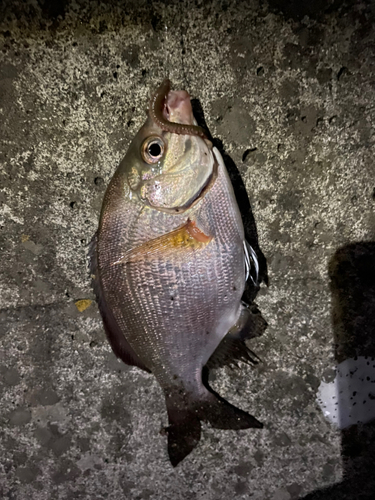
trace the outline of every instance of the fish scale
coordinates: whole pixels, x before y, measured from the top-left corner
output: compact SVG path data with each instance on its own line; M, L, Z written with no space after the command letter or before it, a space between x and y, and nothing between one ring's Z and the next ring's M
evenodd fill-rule
M126 298L125 303L121 303L117 309L116 319L123 330L133 332L132 346L139 355L144 358L149 356L160 363L160 353L164 348L163 343L172 344L169 348L175 347L174 351L178 352L182 351L189 360L188 348L195 352L196 341L188 343L184 340L191 331L200 336L201 331L209 331L210 335L203 340L197 362L206 361L227 331L217 332L215 322L211 318L226 315L224 295L229 293L230 285L234 282L233 267L227 263L232 260L230 251L236 251L241 276L244 272L243 254L240 244L241 230L235 228L240 216L230 209L224 170L220 172L213 190L204 199L202 205L188 214L191 218L196 210L197 215L211 219L210 229L215 235L211 248L207 247L199 258L199 263L203 269L209 269L215 261L216 276L221 276L220 280L211 280L206 272L205 287L189 271L189 267L180 262L177 255L173 264L177 270L185 269L180 274L180 279L188 283L186 287L179 287L179 295L184 298L180 308L184 313L184 325L180 325L172 313L167 317L161 313L157 313L158 294L167 287L170 281L160 262L152 261L150 265L138 266L132 265L131 273L125 275L125 279L116 289L114 295ZM120 252L114 248L115 254L112 258L112 262L130 247L142 244L151 232L151 227L155 225L167 231L174 228L172 222L177 225L187 219L187 215L175 217L161 212L151 213L151 217L147 216L150 211L143 211L139 214L135 212L132 216L138 221L135 225L128 215L127 225L135 231L127 234L127 241ZM144 317L145 328L132 319L140 309ZM219 201L219 213L212 213L212 204L211 197L217 197ZM158 366L153 362L147 365L155 375L159 372ZM105 291L115 279L110 273L104 286ZM216 297L216 306L214 310L208 297ZM202 310L205 320L202 325L197 317ZM242 292L240 285L235 293L240 299ZM229 234L231 243L221 240ZM196 373L198 366L193 366L191 372ZM202 305L208 302L209 306L206 310ZM111 266L117 273L119 266ZM196 304L198 308L192 309L192 304ZM201 292L197 302L197 291ZM207 314L211 321L207 323ZM160 219L156 224L155 218Z

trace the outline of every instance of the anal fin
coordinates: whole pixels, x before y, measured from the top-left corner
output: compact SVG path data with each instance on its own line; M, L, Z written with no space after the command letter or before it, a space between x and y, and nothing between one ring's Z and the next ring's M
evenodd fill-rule
M112 312L106 301L101 285L98 271L97 250L97 233L95 233L90 243L89 249L90 269L92 279L92 283L99 309L102 318L105 331L110 344L115 355L119 358L126 364L138 367L150 373L150 371L138 357L126 339L118 325Z
M237 338L241 340L248 340L255 337L261 336L264 332L268 326L266 321L265 321L255 303L248 305L242 301L240 315L237 321L228 332L228 335L233 338Z
M253 365L258 363L259 358L257 356L253 351L249 349L244 341L234 338L227 334L211 356L206 364L206 366L209 370L226 366L231 366L229 367L238 366L236 362L240 361L244 363Z
M242 303L240 317L224 338L211 356L206 365L208 369L217 368L224 366L231 366L236 365L239 360L247 364L257 364L259 360L256 354L247 347L245 341L258 336L262 335L267 327L267 323L261 315L255 304L248 306Z

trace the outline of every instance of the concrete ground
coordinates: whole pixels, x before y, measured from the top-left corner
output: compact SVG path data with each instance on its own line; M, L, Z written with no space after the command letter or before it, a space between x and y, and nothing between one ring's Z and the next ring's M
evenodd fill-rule
M372 2L313 1L309 3L253 0L241 2L219 1L73 1L53 2L7 0L0 5L0 268L1 272L0 319L0 497L8 500L93 499L215 499L289 500L333 493L342 482L348 459L341 445L342 435L326 420L316 400L319 383L333 379L336 360L328 268L336 251L351 243L375 240L374 126L375 118L375 10ZM104 190L136 131L144 121L149 95L165 76L200 100L209 129L236 164L248 191L259 234L259 243L268 261L270 287L263 286L256 301L269 326L264 335L250 344L263 361L255 368L244 366L239 370L222 369L215 372L213 385L219 393L263 422L264 430L220 431L205 426L200 444L175 470L168 464L166 438L158 431L168 423L161 390L153 377L117 361L106 340L91 287L87 267L87 245L96 229ZM355 486L359 494L367 483L365 478ZM359 435L351 435L348 442L358 443Z

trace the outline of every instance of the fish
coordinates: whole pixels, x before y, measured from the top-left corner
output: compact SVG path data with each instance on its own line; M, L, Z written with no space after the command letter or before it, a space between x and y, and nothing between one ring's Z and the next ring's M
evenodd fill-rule
M208 384L208 369L242 361L249 364L258 362L256 355L246 346L245 341L262 333L267 324L254 305L247 305L241 300L248 277L258 287L259 267L256 252L245 240L243 224L232 185L221 154L195 119L189 94L184 90L171 90L171 82L166 78L152 95L146 120L132 141L125 156L109 183L104 196L98 228L91 243L91 271L94 289L107 336L115 355L124 362L153 374L161 387L165 398L169 424L167 428L169 460L175 467L198 445L201 435L201 421L208 423L215 428L236 430L262 427L262 423L253 416L231 404L215 392Z

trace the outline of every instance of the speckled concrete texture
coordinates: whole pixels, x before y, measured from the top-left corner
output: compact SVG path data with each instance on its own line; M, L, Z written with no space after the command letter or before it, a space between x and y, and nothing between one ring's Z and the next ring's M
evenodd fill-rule
M325 419L315 399L320 381L333 379L335 360L328 264L337 249L353 242L375 240L374 124L375 120L375 12L372 2L310 2L306 9L297 2L251 0L244 2L208 1L108 2L72 0L58 3L31 1L5 1L0 8L0 326L0 497L8 500L103 499L293 500L342 480L341 435ZM161 390L153 377L117 361L106 340L92 292L87 267L87 245L96 229L104 189L144 118L150 92L165 76L200 100L209 129L237 165L249 194L262 248L268 261L270 286L262 288L256 300L269 325L264 335L250 344L263 361L255 369L244 365L240 370L220 369L213 374L213 387L235 405L250 412L265 424L264 430L222 431L205 427L200 445L174 470L168 462L165 437L159 430L168 423Z

